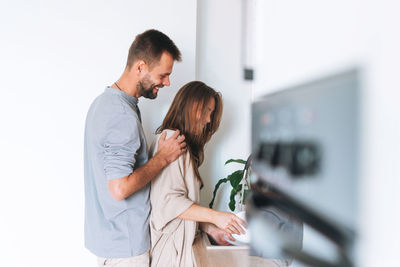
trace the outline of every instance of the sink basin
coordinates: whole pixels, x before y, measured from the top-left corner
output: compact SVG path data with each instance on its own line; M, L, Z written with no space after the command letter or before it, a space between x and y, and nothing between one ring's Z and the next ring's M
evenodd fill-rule
M249 248L249 246L245 245L240 245L236 246L232 245L228 246L224 246L215 244L211 241L206 233L202 233L202 238L206 249L209 250L248 250Z

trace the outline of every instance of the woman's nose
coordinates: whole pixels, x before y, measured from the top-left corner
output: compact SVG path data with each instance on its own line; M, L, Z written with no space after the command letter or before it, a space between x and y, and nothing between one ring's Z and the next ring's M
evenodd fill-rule
M210 114L209 116L208 114L206 122L209 123L211 122Z

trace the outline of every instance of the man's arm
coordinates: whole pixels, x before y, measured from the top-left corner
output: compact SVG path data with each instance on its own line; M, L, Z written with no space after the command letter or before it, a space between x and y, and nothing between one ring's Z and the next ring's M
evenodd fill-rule
M162 169L175 160L182 154L186 152L186 144L184 141L184 136L179 136L179 131L175 131L173 135L168 139L166 141L166 132L163 133L160 138L158 144L159 149L155 156L149 160L146 164L136 170L129 175L118 179L108 181L108 188L110 193L115 200L119 201L124 199L142 188L161 172Z

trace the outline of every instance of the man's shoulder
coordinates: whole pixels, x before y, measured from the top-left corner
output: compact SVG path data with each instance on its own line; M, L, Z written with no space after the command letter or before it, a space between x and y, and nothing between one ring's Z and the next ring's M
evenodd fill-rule
M113 94L106 91L97 97L94 101L92 105L94 107L94 111L98 116L113 117L123 116L134 117L135 115L134 111L129 107L127 103L121 99L121 96L117 94Z
M98 96L98 98L99 104L105 107L111 108L115 108L117 109L121 108L122 104L121 102L122 102L119 95L117 94L110 93L109 91L104 91L103 93Z

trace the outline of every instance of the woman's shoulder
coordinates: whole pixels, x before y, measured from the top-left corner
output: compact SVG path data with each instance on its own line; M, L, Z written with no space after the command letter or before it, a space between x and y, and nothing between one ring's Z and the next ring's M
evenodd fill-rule
M170 138L174 133L176 130L170 129L165 129L162 131L163 132L158 134L157 135L158 139L160 135L161 136L162 133L167 132L166 133L166 139Z
M160 133L158 133L156 134L150 147L150 155L153 156L158 150L158 143L161 136L165 131L166 133L166 135L165 140L169 139L175 132L177 130L171 129L165 129ZM187 150L186 153L184 153L177 158L174 162L176 163L187 164L189 163L188 159L190 159L190 154Z
M154 140L154 142L158 142L159 139L164 132L166 132L166 138L164 139L167 139L171 137L174 133L177 130L169 129L165 129L161 132L156 134Z
M152 157L158 150L158 142L162 134L165 132L167 133L166 138L167 139L172 136L172 135L174 132L174 130L166 129L161 132L162 133L158 133L154 136L153 134L153 140L150 146L149 153L150 156Z

